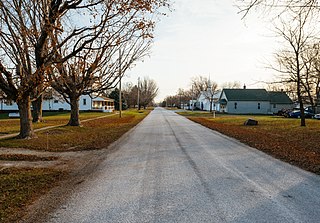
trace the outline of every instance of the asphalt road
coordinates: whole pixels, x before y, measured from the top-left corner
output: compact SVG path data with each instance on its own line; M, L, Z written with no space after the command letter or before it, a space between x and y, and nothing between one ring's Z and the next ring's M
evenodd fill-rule
M127 136L117 144L118 149L111 153L91 178L79 185L70 199L62 206L49 216L48 222L138 222L240 222L320 222L320 177L284 163L236 141L192 122L170 111L157 108Z

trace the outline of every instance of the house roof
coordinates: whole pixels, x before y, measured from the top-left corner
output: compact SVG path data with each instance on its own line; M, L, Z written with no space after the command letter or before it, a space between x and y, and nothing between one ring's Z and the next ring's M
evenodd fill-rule
M94 101L112 101L112 102L115 100L107 97L102 96L98 96L98 97L91 99Z
M291 99L289 97L285 92L277 92L271 91L270 93L269 91L270 98L270 102L273 104L291 104L293 103Z
M270 98L268 92L264 89L223 89L223 91L228 101L270 101Z

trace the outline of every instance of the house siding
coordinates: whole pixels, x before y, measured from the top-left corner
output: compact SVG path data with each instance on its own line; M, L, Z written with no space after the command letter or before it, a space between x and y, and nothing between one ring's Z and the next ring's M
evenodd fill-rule
M64 110L71 110L71 106L66 101L62 100L51 99L49 100L44 100L43 103L43 110L47 111ZM89 95L81 95L79 101L79 110L84 111L91 110L92 99L91 98ZM84 98L86 102L86 104L84 104L84 103Z
M271 103L270 106L270 111L273 113L277 113L279 110L284 109L292 109L293 105L292 107L292 104L279 104ZM275 104L275 108L274 106Z
M224 111L232 114L268 114L270 111L270 102L262 101L261 102L257 101L228 101L227 106L227 111ZM260 104L260 109L257 107L259 107L258 104ZM235 106L235 102L236 104L236 109Z
M6 103L5 104L5 100L0 100L0 109L3 110L14 111L18 111L18 105L15 103L13 101L11 105L10 105Z
M276 113L282 109L290 109L292 106L292 102L288 96L283 92L268 92L263 89L224 89L219 100L220 102L220 112L224 112L232 114L269 114Z
M211 104L209 100L205 97L204 92L203 92L199 95L198 100L198 108L201 110L210 111L210 106ZM220 111L220 106L218 98L219 100L221 93L220 91L213 96L214 100L214 102L212 104L212 110Z
M42 107L43 110L46 111L54 111L65 110L69 111L71 110L71 106L65 100L59 99L52 99L48 100L43 100ZM92 109L92 98L88 95L81 95L79 101L79 110L84 111L88 111ZM13 105L8 105L4 103L1 103L0 105L0 109L4 111L18 111L18 107L16 103L11 104ZM103 99L98 98L95 100L102 100L103 102ZM84 98L86 102L84 105Z

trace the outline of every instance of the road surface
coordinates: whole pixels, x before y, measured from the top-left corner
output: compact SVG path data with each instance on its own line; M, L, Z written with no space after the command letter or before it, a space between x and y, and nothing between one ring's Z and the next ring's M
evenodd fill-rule
M86 181L78 186L70 199L62 206L49 216L48 222L113 222L188 222L192 223L205 222L320 222L320 177L284 163L236 141L188 120L170 111L158 108L147 117L126 137L117 144L118 149L111 153L107 159L100 165L99 170Z

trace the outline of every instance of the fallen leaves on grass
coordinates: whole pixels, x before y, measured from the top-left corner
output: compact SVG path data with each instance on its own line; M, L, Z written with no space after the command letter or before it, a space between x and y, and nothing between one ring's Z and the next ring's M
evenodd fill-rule
M83 122L81 127L68 126L64 126L37 133L37 138L26 140L10 139L0 140L0 147L19 148L24 148L40 150L54 151L59 152L64 151L68 151L91 150L105 148L113 142L120 138L123 134L139 123L150 111L138 112L129 111L124 113L122 119L115 115L99 119Z
M9 222L15 222L21 218L26 206L30 204L38 197L56 185L57 180L61 179L65 174L56 170L44 169L23 169L11 168L9 169L4 169L0 171L0 195L0 222L6 223Z
M44 157L34 155L18 154L0 154L0 160L13 161L51 161L56 160L59 158L57 157L52 156Z

